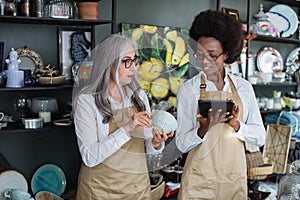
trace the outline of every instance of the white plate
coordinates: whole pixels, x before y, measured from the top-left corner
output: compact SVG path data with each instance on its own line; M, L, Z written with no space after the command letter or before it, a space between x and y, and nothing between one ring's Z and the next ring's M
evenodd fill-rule
M286 31L290 28L290 24L287 18L280 14L275 12L267 12L265 13L268 17L268 20L273 24L271 25L275 25L273 26L278 29L279 32Z
M6 170L0 173L0 200L5 200L4 196L3 198L3 193L8 189L18 189L23 191L26 192L28 191L28 187L27 182L24 176L19 172L15 170Z
M278 13L283 16L289 21L290 25L289 29L283 32L281 36L284 37L289 37L293 35L296 31L298 27L298 16L294 10L290 7L286 5L282 4L278 4L274 6L268 11Z
M271 47L265 47L261 49L260 49L257 55L256 63L259 70L260 71L264 73L272 73L276 71L282 71L284 67L283 60L281 54L275 49Z

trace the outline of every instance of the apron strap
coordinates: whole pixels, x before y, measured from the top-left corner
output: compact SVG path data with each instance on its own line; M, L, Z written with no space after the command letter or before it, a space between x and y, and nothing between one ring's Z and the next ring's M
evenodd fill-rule
M200 81L200 94L199 99L201 99L200 97L202 96L200 95L204 93L202 92L206 92L206 86L207 88L205 76L204 74L201 74ZM232 90L232 93L237 93L237 90L230 76L227 73L226 77L227 75L227 79L229 82L230 86Z

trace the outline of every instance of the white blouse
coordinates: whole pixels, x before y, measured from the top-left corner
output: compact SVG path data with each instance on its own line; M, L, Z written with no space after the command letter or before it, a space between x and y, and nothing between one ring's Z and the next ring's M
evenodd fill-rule
M179 88L177 95L177 112L178 128L175 135L176 143L178 149L185 153L189 151L197 146L205 140L205 135L202 140L197 134L196 121L196 117L198 105L198 101L200 94L200 73L195 76L183 84L181 88ZM266 132L264 127L259 109L257 103L254 91L251 84L243 78L234 75L230 75L233 82L241 99L243 106L243 121L240 121L240 129L236 132L234 132L236 137L245 142L256 146L260 146L264 145ZM217 91L217 89L213 82L206 80L207 87L206 90L209 91ZM232 92L229 82L227 81L227 77L224 78L225 84L223 90L227 92Z
M85 164L90 167L96 166L101 163L107 158L113 154L121 148L124 144L130 140L131 136L125 132L124 128L122 127L113 132L114 133L109 134L109 124L102 123L103 117L96 106L94 97L90 94L81 94L78 98L76 104L76 108L74 116L75 130L76 130L77 140L82 159ZM164 143L162 143L160 149L156 150L153 148L152 141L152 128L144 128L145 144L147 153L160 153L164 147ZM147 112L150 112L150 108L147 96L143 90L139 93L141 98L145 103ZM118 109L122 108L122 104L116 101L112 101L110 97L112 109ZM124 98L124 108L134 106L129 97Z

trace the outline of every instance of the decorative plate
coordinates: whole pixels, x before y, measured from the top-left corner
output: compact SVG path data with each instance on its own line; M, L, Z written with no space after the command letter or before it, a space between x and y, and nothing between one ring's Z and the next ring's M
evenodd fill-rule
M18 189L23 191L26 192L28 191L28 187L27 182L24 176L19 172L15 170L6 170L0 173L0 200L5 200L3 193L8 189Z
M66 180L64 172L57 166L53 164L46 164L42 166L34 173L34 174L31 180L31 184L32 192L35 194L40 191L47 191L59 196L65 191L66 184Z
M264 48L260 49L257 55L256 63L259 70L260 71L264 73L271 73L275 72L282 71L284 67L283 62L282 56L281 55L277 50L271 47L262 47Z
M36 52L32 50L27 46L26 46L22 48L17 48L16 50L21 61L19 64L19 68L21 71L21 69L25 70L27 69L31 70L31 72L33 75L35 71L43 69L44 65L43 61L39 53Z
M284 37L289 37L293 35L296 31L298 27L298 16L294 10L290 7L286 5L282 4L278 4L274 6L268 11L277 13L283 16L289 21L290 25L289 29L283 32L281 36Z
M299 47L297 48L296 48L289 53L287 57L287 63L289 61L293 61L298 58L299 50L300 52L300 47Z
M271 25L275 25L273 26L278 29L279 32L283 32L288 30L290 28L290 24L287 18L280 14L275 12L268 12L264 13L268 16L268 20L273 24Z

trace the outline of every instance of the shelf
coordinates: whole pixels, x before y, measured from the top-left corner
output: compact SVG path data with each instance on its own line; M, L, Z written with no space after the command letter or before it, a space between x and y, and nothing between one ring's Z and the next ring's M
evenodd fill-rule
M275 110L277 109L266 109L268 110L261 109L260 112L262 114L268 114L279 113L283 110L277 110L279 109Z
M14 16L7 16L3 15L5 16L0 16L0 23L10 23L29 24L35 24L42 25L40 24L51 25L61 25L86 26L90 26L104 24L109 24L114 22L111 20L91 20L71 19L67 19L47 18L34 17Z
M263 87L267 86L280 87L292 86L296 86L299 84L295 82L290 83L288 82L272 82L270 83L262 84L264 83L258 84L252 84L252 86Z
M296 6L300 7L300 1L292 0L264 0L267 1L274 2L288 5L292 6Z
M73 123L69 126L62 126L48 125L42 128L34 129L26 129L22 126L19 124L15 123L11 123L11 124L12 125L8 124L8 127L3 127L5 128L0 129L0 135L7 134L12 134L12 133L16 134L33 133L47 133L45 134L51 133L51 134L56 132L56 129L69 129L71 126L72 128L74 127ZM68 133L67 130L66 132Z
M257 35L257 37L252 41L266 41L270 42L283 43L298 44L300 44L300 40L299 39L291 38L283 38L268 36Z
M55 86L42 86L32 87L16 88L9 88L3 87L5 88L0 88L0 92L9 91L35 91L44 90L42 91L47 90L55 90L62 89L73 88L73 84L69 83L68 84L64 84Z

